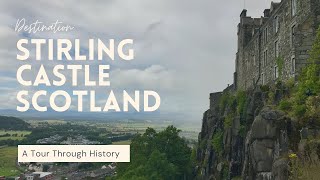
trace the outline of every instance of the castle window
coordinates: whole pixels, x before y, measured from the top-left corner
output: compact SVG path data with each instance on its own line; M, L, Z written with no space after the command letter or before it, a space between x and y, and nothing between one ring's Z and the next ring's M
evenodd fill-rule
M291 73L294 74L295 74L296 68L296 64L294 55L291 59Z
M253 61L255 67L256 65L256 57L257 56L253 55Z
M291 47L293 48L294 47L295 37L296 29L296 25L293 25L291 29Z
M278 79L279 75L279 70L277 65L275 66L274 67L274 78L277 79Z
M263 67L267 66L267 62L268 58L267 60L268 50L265 50L263 56L263 61L262 65Z
M249 63L247 58L245 62L246 62L246 70L249 70Z
M274 25L276 34L279 30L279 18L277 15L274 20Z
M278 58L279 56L279 43L277 40L275 43L275 57Z
M267 44L268 38L268 29L266 26L264 33L264 44Z
M295 16L297 12L297 0L291 0L291 4L292 16Z
M265 77L264 73L261 73L261 81L262 85L265 85Z

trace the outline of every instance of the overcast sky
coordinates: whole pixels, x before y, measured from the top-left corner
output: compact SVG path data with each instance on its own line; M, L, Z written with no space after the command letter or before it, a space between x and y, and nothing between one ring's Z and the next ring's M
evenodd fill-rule
M111 38L118 40L129 38L134 39L135 59L129 63L119 62L111 63L110 79L112 84L112 88L118 90L139 90L150 89L156 91L160 94L162 102L159 110L160 114L172 114L181 115L187 120L201 122L202 114L209 106L209 93L223 90L227 85L232 84L237 41L236 31L240 13L245 5L249 16L258 17L262 16L264 9L270 7L271 0L246 0L246 4L241 0L205 0L191 1L181 0L134 0L80 1L73 0L65 1L26 1L8 0L10 1L0 1L0 109L17 109L16 93L20 90L26 89L32 92L40 88L28 88L18 85L15 75L18 67L24 63L16 61L16 43L19 38L77 38L84 40L91 38L98 38L107 40ZM76 27L71 33L47 33L27 34L14 32L14 29L17 19L25 18L28 24L38 20L47 25L58 20ZM44 60L42 63L49 67L55 64ZM107 89L97 88L98 93L103 93ZM72 90L71 86L63 88ZM86 50L85 42L82 48ZM51 91L55 89L47 89Z

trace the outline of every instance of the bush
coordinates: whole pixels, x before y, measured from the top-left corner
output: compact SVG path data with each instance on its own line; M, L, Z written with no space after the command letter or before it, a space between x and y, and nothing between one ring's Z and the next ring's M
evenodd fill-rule
M282 99L284 100L281 100L278 106L280 110L284 111L288 111L292 109L292 103L286 99Z
M276 60L276 63L278 67L278 71L279 77L282 77L284 65L284 59L282 57L278 57Z
M232 126L233 122L234 114L231 113L227 115L224 119L224 128L230 128Z
M223 112L225 109L229 101L229 96L231 95L227 92L224 92L221 97L219 101L219 106L220 112Z
M262 92L268 92L270 89L271 88L267 85L261 85L260 88Z
M320 124L320 96L311 96L313 97L308 97L306 101L306 113L308 117L312 119L316 119L317 120L317 124Z
M212 140L212 144L214 149L217 154L222 155L223 149L223 132L221 131L216 132L213 136Z
M304 105L296 105L295 107L294 105L293 111L293 115L298 118L301 118L305 115L306 111L306 106Z
M240 137L244 138L246 135L246 131L247 133L246 128L244 125L240 125L239 134Z
M295 78L291 78L289 79L285 82L285 86L290 89L294 88L295 84Z
M246 93L243 91L239 91L236 96L237 104L237 110L238 114L242 114L244 110L246 102Z
M273 104L275 100L275 93L273 91L269 91L268 96L268 104Z

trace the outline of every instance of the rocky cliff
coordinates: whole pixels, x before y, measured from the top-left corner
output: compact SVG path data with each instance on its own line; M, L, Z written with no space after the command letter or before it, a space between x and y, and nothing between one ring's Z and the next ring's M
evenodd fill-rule
M303 147L299 149L306 149L305 145L301 145L301 131L302 127L282 111L279 110L273 105L278 103L284 96L288 95L288 89L280 87L270 90L265 90L261 87L251 91L236 93L229 89L225 90L224 92L211 94L211 98L210 108L204 113L202 123L202 130L199 134L199 139L196 153L197 157L197 179L240 179L251 180L288 179L290 174L290 160L289 155L298 151L299 144ZM317 146L319 152L315 153L317 162L320 152L320 146Z

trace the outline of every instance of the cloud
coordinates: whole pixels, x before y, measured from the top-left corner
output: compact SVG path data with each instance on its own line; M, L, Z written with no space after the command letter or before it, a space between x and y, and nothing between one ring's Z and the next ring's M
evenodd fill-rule
M126 87L142 89L147 89L151 90L153 89L163 91L172 91L177 88L174 83L175 79L174 72L172 72L160 65L151 65L151 66L144 69L125 69L127 70L117 69L115 70L110 73L110 77L112 85L111 86L125 89Z
M209 93L222 90L233 81L234 64L237 41L237 28L240 13L244 7L243 1L235 0L224 1L210 0L191 1L179 0L175 1L169 0L162 0L150 1L144 0L100 1L96 0L79 2L75 0L65 1L60 0L52 1L34 1L13 0L0 2L0 75L7 77L14 77L16 70L23 62L17 62L15 44L18 38L24 37L25 34L13 32L17 19L25 17L28 22L39 20L45 23L51 23L58 20L76 27L71 33L58 33L54 34L46 32L35 34L27 38L79 38L83 40L91 38L100 38L105 41L111 38L118 40L129 38L134 39L135 59L129 62L119 60L111 61L95 62L91 65L96 66L100 63L111 64L110 78L112 86L117 89L153 89L161 93L162 101L161 111L165 113L172 112L185 115L190 120L200 122L202 114L208 107L208 99ZM270 7L271 0L260 1L252 0L246 0L246 6L249 15L257 17L261 16L264 9ZM0 108L10 104L15 105L10 92L2 87L1 92ZM38 66L41 62L49 68L56 63L45 61L38 62L30 61L31 65ZM81 48L85 49L89 47L84 43ZM22 88L11 83L10 87ZM96 91L103 91L103 88L96 87ZM3 87L7 86L5 81L1 80ZM66 86L67 90L72 90L71 86Z

